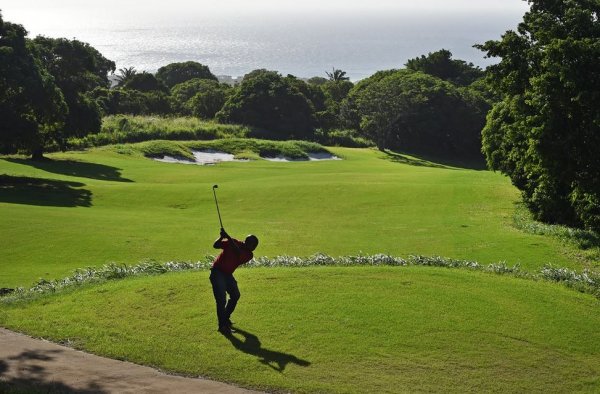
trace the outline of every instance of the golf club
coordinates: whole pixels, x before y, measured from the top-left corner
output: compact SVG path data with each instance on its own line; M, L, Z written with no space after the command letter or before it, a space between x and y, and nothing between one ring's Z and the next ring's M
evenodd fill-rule
M221 229L224 229L221 217L218 203L215 189L219 188L218 187L216 184L212 186L214 197L217 210L219 218Z

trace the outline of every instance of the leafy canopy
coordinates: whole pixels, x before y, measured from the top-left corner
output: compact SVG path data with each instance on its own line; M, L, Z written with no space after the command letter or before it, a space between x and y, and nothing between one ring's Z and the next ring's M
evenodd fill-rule
M69 40L65 38L51 38L38 36L33 41L36 52L43 66L54 78L57 85L63 93L68 109L62 134L59 139L59 145L64 148L64 143L69 136L83 136L89 133L95 133L100 131L101 123L101 115L100 108L85 94L96 88L101 87L109 87L108 74L115 71L115 63L105 58L94 48L88 44L77 40Z
M233 88L226 84L223 84L211 79L205 79L195 78L176 85L171 89L172 97L176 111L184 115L191 115L206 119L211 119L222 108Z
M13 153L21 151L31 154L36 158L41 158L44 146L55 141L58 131L62 128L65 114L67 109L62 92L56 85L53 77L42 66L26 37L27 33L23 26L4 21L0 13L0 153Z
M362 135L375 141L379 149L393 149L416 153L422 153L451 158L475 158L479 156L480 148L480 131L484 124L487 106L484 100L475 94L464 88L460 88L446 81L420 72L405 69L379 72L368 78L359 82L350 92L344 103L343 114L349 124L357 128Z
M300 92L291 79L282 77L279 73L262 69L253 71L245 76L243 81L229 98L222 109L216 115L217 120L224 122L238 123L256 127L264 130L268 136L280 139L290 138L295 139L308 139L313 135L316 122L314 115L314 109L310 101Z
M597 64L600 57L600 2L596 0L530 0L530 11L525 14L516 31L509 31L496 41L489 41L478 47L490 57L500 58L500 62L490 67L488 81L503 99L492 108L483 131L483 148L489 166L510 176L513 184L521 190L524 201L537 219L549 222L583 226L600 231L600 110L600 69Z
M425 73L453 83L458 85L465 86L469 85L478 79L483 77L484 73L480 68L473 65L462 60L456 59L452 59L452 54L449 50L441 49L441 50L409 60L405 64L408 69L415 71L420 71Z
M197 62L191 61L176 63L172 63L166 66L159 68L156 75L157 79L161 81L170 89L176 85L195 78L208 79L217 81L217 78L210 71L208 67Z

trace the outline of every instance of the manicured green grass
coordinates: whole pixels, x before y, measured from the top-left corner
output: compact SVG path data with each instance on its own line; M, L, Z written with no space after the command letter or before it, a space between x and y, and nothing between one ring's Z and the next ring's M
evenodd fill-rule
M426 391L484 392L600 392L600 319L598 299L555 284L470 271L420 267L241 268L237 274L243 297L234 318L241 330L230 340L217 333L213 298L206 271L140 277L72 288L26 301L0 303L0 325L115 358L128 360L187 375L205 376L258 389L299 392L403 392ZM39 277L50 279L66 276L75 268L115 262L133 264L146 259L195 261L211 252L219 227L211 186L216 184L224 225L232 235L257 234L261 240L256 256L305 255L323 252L333 256L384 253L400 256L416 254L492 263L503 261L534 272L547 263L579 269L597 264L594 253L581 252L568 229L527 225L527 218L514 219L518 194L505 177L492 172L449 167L417 158L365 149L330 149L345 160L283 163L258 160L203 166L160 163L142 156L151 152L187 152L191 144L162 141L48 155L51 160L40 162L8 157L0 159L0 227L1 238L0 287L28 286ZM257 158L266 144L234 140L209 142L210 146ZM596 245L588 233L577 233L574 237Z
M373 149L331 148L333 152L345 159L340 161L279 163L262 161L224 163L214 166L199 166L156 162L133 153L136 149L122 145L83 152L72 152L47 155L52 160L37 163L21 158L0 158L0 173L11 176L0 183L0 232L2 236L2 258L0 262L0 287L28 286L40 277L51 279L66 276L75 268L112 262L133 264L146 259L161 261L193 260L214 252L211 246L219 228L211 187L216 184L223 221L228 233L241 238L252 231L261 239L256 255L308 255L321 251L334 256L382 253L404 256L412 254L437 255L486 263L505 261L510 265L520 263L524 269L536 269L547 263L576 268L582 267L573 257L577 249L552 237L527 233L513 227L514 204L519 195L504 176L493 172L445 167L410 158L403 162Z
M243 295L233 319L241 330L230 340L217 333L213 299L206 271L129 279L90 286L56 295L48 295L29 303L5 305L0 308L0 324L110 357L132 361L191 376L200 375L259 389L300 392L357 393L374 392L598 392L600 388L600 319L598 300L554 284L461 270L418 267L315 267L311 268L268 268L240 269L236 274Z

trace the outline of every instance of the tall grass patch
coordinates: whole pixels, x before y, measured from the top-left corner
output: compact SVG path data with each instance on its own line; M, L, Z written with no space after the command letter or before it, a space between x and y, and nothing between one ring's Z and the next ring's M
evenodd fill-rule
M205 121L191 117L165 117L121 115L112 115L103 118L101 132L96 134L91 134L82 138L73 138L68 141L68 148L73 149L80 149L113 144L137 142L153 140L207 140L234 137L246 137L251 129L245 126L220 124L212 121Z

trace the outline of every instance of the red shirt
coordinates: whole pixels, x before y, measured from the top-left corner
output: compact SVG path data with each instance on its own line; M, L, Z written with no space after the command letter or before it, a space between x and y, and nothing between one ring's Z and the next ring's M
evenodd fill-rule
M233 239L239 248L239 252L234 245L230 243L230 240L222 240L221 245L223 250L215 260L212 266L213 267L226 274L233 274L233 273L237 267L250 261L253 257L253 253L247 249L243 243L237 240Z

